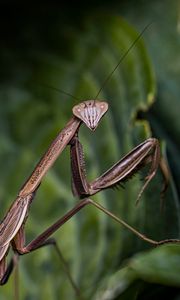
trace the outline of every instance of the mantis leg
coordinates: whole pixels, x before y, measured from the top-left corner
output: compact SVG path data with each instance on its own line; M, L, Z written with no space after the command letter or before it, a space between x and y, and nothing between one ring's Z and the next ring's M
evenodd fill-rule
M35 250L41 247L48 243L48 238L55 232L64 224L73 216L84 207L89 204L90 204L90 200L88 199L84 199L78 203L75 207L68 212L62 217L37 237L26 246L22 245L19 241L19 239L17 243L17 239L15 240L16 246L15 250L20 254L22 255Z
M28 253L36 250L45 246L52 245L55 249L58 255L62 262L68 277L75 291L78 298L79 299L83 299L78 288L73 279L68 268L68 266L64 258L62 253L55 240L55 239L49 237L56 231L74 215L84 207L89 204L91 203L89 199L85 199L81 201L75 206L75 207L68 212L56 222L48 228L26 246L25 245L25 238L24 227L25 223L23 224L19 230L11 243L15 254L6 270L5 269L5 257L1 262L1 272L5 271L2 275L1 284L5 284L7 282L10 275L13 270L16 260L15 262L16 257L20 255L24 255Z
M110 188L120 183L125 181L129 178L139 170L148 164L151 164L149 172L145 179L145 182L138 195L137 202L138 202L144 190L155 175L159 164L165 178L165 183L163 187L163 192L167 184L168 179L167 170L164 170L164 165L161 165L160 154L160 150L158 140L154 139L149 139L144 142L135 148L113 166L101 176L90 183L87 182L85 171L85 165L83 153L82 146L79 141L77 134L70 142L71 150L72 185L73 193L81 198L87 197L95 194L103 189ZM169 239L158 241L153 240L147 237L132 227L121 219L99 204L90 199L89 200L93 206L99 209L122 225L130 230L139 237L145 241L154 245L159 245L167 243L179 243L180 240L176 239Z
M93 194L100 190L112 187L117 185L121 182L124 182L130 178L136 173L144 167L145 165L150 164L149 174L145 178L145 182L139 193L137 198L136 203L138 202L143 192L156 173L160 162L160 149L158 140L154 138L150 138L139 145L130 152L107 171L97 179L90 183L90 192Z
M30 243L27 248L26 245L24 248L24 243L22 243L21 237L24 232L18 233L17 235L13 242L13 247L18 253L18 255L24 255L29 253L30 252L35 251L43 247L48 246L53 246L62 264L68 278L75 292L78 299L83 299L81 295L81 293L74 280L69 269L69 267L59 246L54 238L49 238L46 240L36 244L35 241L35 240L31 243ZM13 264L11 271L8 275L9 277L10 275L10 274L13 270L14 265Z
M136 147L103 174L90 183L87 182L85 168L85 164L82 146L77 135L70 141L71 149L71 158L72 180L72 185L73 193L77 196L81 198L93 195L104 189L110 188L115 186L126 181L145 166L150 164L150 169L148 174L145 178L145 182L138 195L136 203L138 202L143 192L149 183L155 175L159 166L161 170L163 175L164 182L163 187L161 193L163 195L168 185L169 177L167 167L164 161L160 156L160 149L158 140L154 138L150 138L145 141Z
M17 265L18 261L18 254L14 254L7 267L6 268L6 264L5 262L6 258L4 257L1 261L0 263L1 275L0 285L2 285L6 284L15 266Z

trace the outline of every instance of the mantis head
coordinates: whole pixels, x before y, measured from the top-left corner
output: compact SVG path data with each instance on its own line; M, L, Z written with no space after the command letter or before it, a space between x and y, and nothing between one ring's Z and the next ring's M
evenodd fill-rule
M84 122L88 128L94 131L98 125L100 120L104 114L105 114L108 109L108 103L104 101L92 100L87 100L73 107L73 112L74 116L75 116Z

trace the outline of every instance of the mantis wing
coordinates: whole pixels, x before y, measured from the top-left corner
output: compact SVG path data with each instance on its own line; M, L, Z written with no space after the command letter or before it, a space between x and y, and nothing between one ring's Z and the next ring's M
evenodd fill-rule
M27 214L27 210L31 200L32 200L32 193L28 195L23 197L18 197L11 207L3 220L0 225L0 254L5 252L5 247L7 251L7 246L17 233L23 223L24 220Z
M9 245L9 243L6 244L6 245L0 248L0 263L5 254L8 249Z

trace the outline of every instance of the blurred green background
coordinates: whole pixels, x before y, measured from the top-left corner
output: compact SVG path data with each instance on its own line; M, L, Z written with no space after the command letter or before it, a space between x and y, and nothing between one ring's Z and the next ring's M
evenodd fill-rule
M35 165L59 130L63 128L72 115L72 106L79 102L50 88L52 86L72 94L80 100L92 99L96 94L121 57L148 23L152 23L118 68L100 94L99 99L105 99L109 104L109 111L94 134L82 126L80 136L84 149L89 181L97 177L136 145L152 135L161 141L163 153L167 159L171 173L171 183L165 198L164 210L160 213L160 193L162 182L160 171L144 193L138 207L135 207L135 201L143 182L144 172L125 183L125 188L101 192L94 199L111 210L130 224L153 239L176 238L180 237L180 219L179 192L180 160L179 139L180 123L179 119L180 107L179 101L180 89L179 79L180 71L180 1L130 1L65 2L57 4L49 2L43 4L0 2L0 35L1 39L0 56L0 209L1 219ZM87 207L75 216L54 235L69 266L71 273L81 292L84 299L108 300L123 299L159 299L166 296L170 299L180 299L180 245L165 245L155 249L135 236L93 207ZM19 269L19 281L20 299L78 299L54 250L50 246L20 258ZM26 229L28 243L78 202L71 194L71 182L69 152L67 148L47 175L38 192L30 211ZM13 275L7 284L0 288L0 299L13 299Z

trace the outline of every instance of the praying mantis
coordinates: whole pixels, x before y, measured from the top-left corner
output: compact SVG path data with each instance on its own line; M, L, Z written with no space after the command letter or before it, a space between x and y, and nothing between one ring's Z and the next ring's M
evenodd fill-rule
M142 234L113 214L101 205L92 200L91 196L105 189L111 188L128 179L134 174L150 163L150 170L145 179L145 182L138 195L137 201L139 200L143 192L149 183L154 177L159 166L161 166L160 149L158 140L154 138L146 140L131 151L114 165L107 171L99 177L88 184L85 173L85 163L83 155L83 149L78 137L78 133L81 125L85 124L93 133L99 124L101 119L108 110L108 103L95 99L93 100L86 100L73 107L73 115L70 120L53 141L31 175L20 190L17 197L2 221L0 225L0 284L2 285L7 282L17 261L19 255L24 255L45 246L53 245L57 248L56 241L50 236L80 210L89 205L94 206L99 209L112 218L129 229L142 239L154 245L159 245L170 242L180 242L176 239L171 239L155 241ZM71 159L72 181L72 189L75 196L79 197L80 201L68 212L56 222L28 244L25 244L25 226L28 216L30 206L41 183L44 177L61 153L68 145L70 147ZM6 256L11 246L15 254L7 267L6 265Z
M28 179L20 190L17 197L2 221L0 225L0 284L2 285L6 283L11 273L16 262L16 255L24 255L39 248L56 243L50 236L79 211L84 207L88 205L92 205L99 209L111 217L131 230L142 239L154 245L158 245L171 242L180 242L180 240L174 239L155 241L147 237L139 232L97 203L93 201L90 197L104 189L110 188L126 180L146 165L150 163L150 170L140 191L137 199L139 199L144 190L155 175L160 162L160 149L158 140L154 138L149 138L136 147L114 165L107 171L99 177L88 184L85 173L85 163L83 155L83 149L78 137L78 133L80 126L84 123L90 130L95 131L101 119L108 109L108 105L106 101L92 100L87 100L73 107L73 116L64 128L60 132L50 145L47 151L43 156ZM25 226L27 219L30 206L43 178L49 169L54 163L60 154L68 144L70 147L71 156L72 186L73 194L77 196L81 199L72 209L27 245L25 245ZM7 268L5 263L7 254L10 246L12 246L15 255Z

